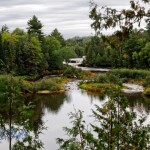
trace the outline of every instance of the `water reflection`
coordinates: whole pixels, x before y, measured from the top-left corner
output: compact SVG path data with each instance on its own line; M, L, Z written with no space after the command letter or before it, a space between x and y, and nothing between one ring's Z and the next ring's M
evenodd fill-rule
M64 102L68 102L68 104L71 100L69 96L69 94L63 93L59 94L51 94L41 95L43 94L39 95L41 94L37 95L39 94L35 95L33 95L29 98L28 96L29 101L34 101L35 105L36 103L36 107L37 111L35 112L40 112L40 114L43 114L42 110L47 109L49 113L52 113L57 114L61 108L63 106Z
M88 96L90 101L91 101L91 104L96 100L104 102L106 100L106 96L103 94L99 94L98 92L94 92L88 91L88 92L84 90L81 90L81 94L84 96Z
M78 89L74 90L69 90L64 93L60 94L50 95L24 95L24 98L18 99L13 100L12 107L12 111L10 115L10 102L6 99L0 99L0 137L2 142L0 145L0 149L5 149L5 150L9 149L9 143L6 139L13 138L13 144L14 150L22 149L18 146L22 146L25 149L30 149L39 145L42 147L42 141L44 144L44 150L49 150L50 146L52 150L56 150L58 148L55 142L55 138L62 137L64 133L61 127L68 126L69 122L68 113L74 110L74 108L84 110L85 114L90 116L91 111L94 107L95 104L99 105L103 104L107 97L103 95L97 94L99 93L87 92L83 90ZM150 111L150 98L146 98L141 96L141 94L125 94L129 100L130 106L140 112L146 112L148 115ZM10 138L10 121L11 119L11 131L12 135ZM40 138L39 135L42 131L44 133ZM90 122L89 116L86 119ZM47 129L44 128L46 125Z
M38 134L43 130L43 126L39 126L35 131L34 125L34 121L32 120L34 109L34 105L30 103L26 103L22 96L18 95L15 95L14 93L10 95L2 95L2 97L0 97L0 114L1 112L0 119L0 138L2 143L4 143L4 145L2 145L3 149L7 150L7 149L11 150L26 149L32 149L36 147L38 148L42 148L43 145L41 140L39 140L39 138Z
M129 94L126 93L125 95L127 98L132 109L136 109L138 112L143 113L143 112L147 114L150 112L150 97L145 97L140 94L142 93L127 93Z

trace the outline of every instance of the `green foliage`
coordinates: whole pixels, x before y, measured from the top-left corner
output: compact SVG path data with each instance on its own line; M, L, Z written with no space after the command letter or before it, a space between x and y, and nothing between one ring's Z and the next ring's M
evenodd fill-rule
M29 35L33 34L35 36L40 40L38 41L42 41L44 36L42 30L43 25L42 24L34 14L33 16L28 22L28 29L27 27Z
M95 78L97 79L94 79L94 82L99 83L108 83L108 78L106 74L103 74L99 75Z
M44 42L42 46L43 54L48 66L48 68L47 69L51 71L52 70L54 70L62 68L62 63L63 59L62 58L58 52L59 48L60 50L61 45L60 43L55 37L51 36L47 36L44 41Z
M98 7L98 5L93 2L95 1L91 1L91 8L89 17L93 20L93 23L91 25L94 30L98 33L102 33L100 32L104 29L117 28L115 27L119 28L118 33L119 37L123 40L123 39L128 37L130 32L131 32L135 23L137 23L139 27L141 23L141 21L145 21L148 22L149 20L149 11L146 11L144 7L143 6L142 0L138 3L133 0L130 0L130 8L125 9L123 8L122 10L108 7L109 6L102 6ZM149 0L148 1L144 1L145 3L149 3Z
M63 80L59 78L51 78L53 79L49 78L50 79L46 78L48 79L43 79L35 83L33 83L35 87L35 91L49 90L50 91L59 91L64 90L64 88L62 84Z
M70 58L73 58L75 56L75 52L69 47L64 47L59 50L55 52L61 57L61 60L66 60L64 61L68 63Z
M8 91L8 87L11 81L12 83L13 81L13 86L14 86L18 87L22 85L22 79L18 77L12 77L9 75L0 75L0 93L3 94L1 93L6 93Z
M22 85L22 81L20 77L15 77L11 74L9 75L1 75L0 78L1 87L0 88L0 113L1 111L0 120L0 127L3 132L3 134L1 134L1 138L4 139L8 139L9 141L9 149L17 150L20 149L33 149L37 150L42 148L43 146L42 142L39 139L38 133L40 129L38 130L34 130L33 125L34 122L32 120L33 110L34 106L30 103L26 103L23 99L21 94L20 93L20 86ZM24 135L20 139L20 134ZM14 138L15 142L11 143ZM2 100L4 100L3 98L5 97L5 101Z
M64 71L63 76L70 78L78 78L79 79L83 77L84 73L85 72L81 69L70 66L68 66L68 68Z
M92 128L86 128L87 125L83 119L83 115L81 111L79 111L70 114L73 125L73 127L71 128L65 127L64 129L66 133L67 133L69 137L68 139L64 139L58 138L57 141L60 145L60 150L70 149L89 150L89 149L94 150L101 150L108 149L112 150L117 149L148 149L148 145L150 141L150 136L149 132L148 132L150 128L149 125L145 126L143 124L146 118L142 117L141 118L137 120L135 112L129 111L129 107L128 103L126 99L121 93L120 89L115 89L115 90L108 88L105 91L108 96L108 101L104 103L105 104L101 107L96 105L96 110L93 110L93 116L95 120L95 121L94 125L92 122L89 126Z
M17 28L13 30L12 34L15 34L19 36L24 36L26 34L24 30L19 28Z
M144 89L143 95L148 96L150 96L150 85L148 86Z
M40 70L40 66L42 62L42 53L40 44L39 40L35 37L31 37L31 38L29 41L27 37L26 37L22 39L20 39L20 44L18 48L16 63L17 61L17 64L15 72L19 75L33 75L38 74Z
M105 73L107 74L97 76L95 80L94 81L94 82L99 83L110 83L117 84L121 86L122 86L122 83L119 77L115 74L109 73Z
M100 54L93 57L95 57L94 65L104 67L102 66L111 67L109 66L116 67L138 68L149 68L149 56L148 52L149 48L148 47L147 42L149 42L149 13L150 9L147 10L143 4L142 0L138 2L133 1L135 0L130 0L130 8L120 10L120 9L113 8L106 6L100 6L93 1L91 1L91 6L90 15L89 15L93 22L91 25L94 30L95 30L97 35L101 35L99 36L102 37L103 42L101 43L105 44L105 46L104 51L101 47L103 46L99 46L99 51L103 50L103 55ZM145 21L147 24L147 31L142 29L138 30L134 28L134 24L137 22L140 28L141 21ZM116 29L112 36L104 36L102 35L102 31L106 29L114 29L112 28ZM107 47L106 45L108 45L111 47L110 54L105 54ZM94 64L93 63L93 59L89 60L88 65ZM91 54L92 57L94 52L90 52L87 56ZM149 1L144 2L149 4Z
M144 79L148 76L150 76L150 71L144 70L130 69L113 69L109 72L116 76L122 78L138 79Z
M117 86L117 85L110 83L81 83L80 86L80 88L85 90L95 92L100 92L98 93L103 94L103 90L106 88L111 87L112 88L116 88Z
M73 150L83 150L85 144L83 144L87 141L84 138L84 134L83 130L85 129L85 124L84 126L85 121L83 120L83 116L81 111L76 111L78 112L68 114L70 115L70 117L71 121L73 118L72 124L73 122L73 127L74 128L70 129L66 127L64 127L65 132L70 136L70 139L66 140L65 140L58 138L57 141L61 146L60 145L60 149ZM80 139L78 141L78 135Z
M51 34L51 36L56 38L60 43L63 48L66 44L64 39L60 32L59 33L58 29L54 29Z
M90 42L91 38L92 37L75 37L71 38L67 40L66 39L66 44L68 48L69 46L71 50L72 49L75 53L77 57L81 57L85 55L85 49L88 43Z
M144 48L140 51L139 56L140 54L140 58L143 63L145 68L149 68L150 66L150 42L146 44Z
M144 82L143 85L145 87L149 85L150 85L150 75L146 77Z

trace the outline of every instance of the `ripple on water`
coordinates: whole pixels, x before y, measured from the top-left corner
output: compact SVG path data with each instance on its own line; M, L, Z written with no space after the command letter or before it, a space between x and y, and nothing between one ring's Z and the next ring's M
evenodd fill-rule
M123 92L128 93L136 93L143 92L144 91L144 87L140 85L134 84L124 83L123 85L129 88L125 89L122 89Z
M71 81L73 82L69 82L65 85L65 89L68 90L79 90L78 83L79 85L79 81Z

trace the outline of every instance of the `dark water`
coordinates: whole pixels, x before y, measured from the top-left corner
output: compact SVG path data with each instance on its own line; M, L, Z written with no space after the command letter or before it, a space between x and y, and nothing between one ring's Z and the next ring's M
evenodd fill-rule
M91 109L95 109L95 105L102 105L107 98L108 97L104 97L97 94L91 94L77 88L75 81L74 83L70 83L66 86L67 90L66 92L62 94L52 95L42 95L30 96L26 96L27 101L34 101L35 105L33 118L32 119L34 122L36 130L42 126L48 127L46 128L48 129L42 129L42 134L38 134L40 139L44 144L44 149L42 150L57 150L59 146L56 144L56 140L55 139L59 137L66 137L65 132L61 129L65 126L70 127L70 121L67 113L74 112L76 108L84 111L84 117L87 122L93 122L94 120L90 117L91 113ZM141 94L125 94L128 98L132 109L134 109L140 114L145 113L147 116L147 123L150 123L150 99L141 97ZM0 146L0 150L8 150L9 148L9 144L8 140L1 140ZM12 142L15 143L15 141Z

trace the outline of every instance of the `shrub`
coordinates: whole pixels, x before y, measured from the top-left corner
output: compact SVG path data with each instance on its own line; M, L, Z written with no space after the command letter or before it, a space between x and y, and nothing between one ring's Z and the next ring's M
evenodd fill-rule
M120 86L122 86L122 82L119 77L111 73L106 73L108 74L102 74L96 77L94 80L95 83L109 83L116 84Z
M83 77L84 73L84 71L82 69L73 67L71 66L70 66L65 70L63 75L66 77L71 78L79 78L79 79Z
M11 87L8 85L12 84L13 87L18 87L19 90L22 85L22 79L20 77L16 77L12 76L12 77L9 75L0 75L0 92L8 92L8 88Z
M95 80L96 83L108 83L108 78L106 74L102 74L102 75L97 76Z
M148 96L150 96L150 86L149 86L147 87L146 87L143 93L143 95Z
M147 76L143 84L144 87L148 87L146 86L150 85L150 76Z
M116 76L122 78L139 79L144 79L148 76L150 76L150 71L144 70L130 69L112 69L111 71L110 69L110 73L111 73Z
M56 91L63 90L62 84L61 86L62 80L61 83L59 78L53 79L55 78L50 78L48 79L40 79L42 80L35 82L37 83L33 83L34 88L36 92L39 91L43 90Z
M108 82L111 83L116 84L120 86L122 86L122 82L119 77L111 73L109 74L108 72Z

